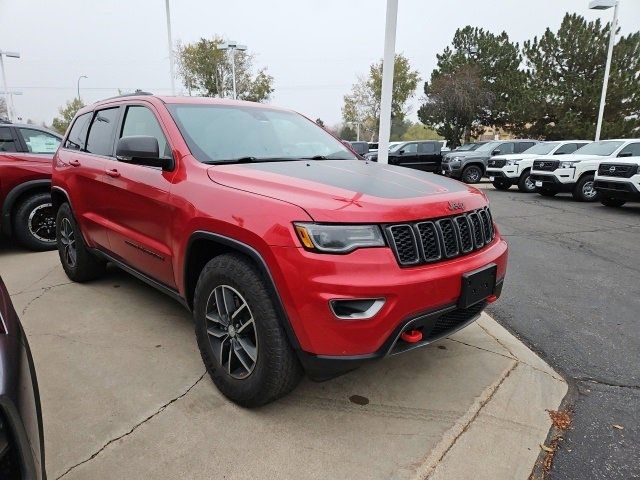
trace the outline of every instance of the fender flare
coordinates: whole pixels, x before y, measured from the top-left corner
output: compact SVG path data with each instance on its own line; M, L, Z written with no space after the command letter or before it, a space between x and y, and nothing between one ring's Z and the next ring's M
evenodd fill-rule
M11 190L6 197L2 206L1 231L7 234L11 234L12 229L11 214L12 210L17 199L23 194L33 189L42 189L43 187L50 191L51 185L51 179L39 179L25 182L18 185Z
M186 261L189 257L192 245L195 240L206 239L225 246L244 254L253 260L262 274L267 284L267 288L274 298L276 307L281 323L294 350L300 351L301 347L290 321L275 282L267 264L262 255L254 248L247 244L232 238L215 233L200 230L193 232L189 239L185 252L185 259L183 270L183 285L185 293L188 292L187 284L188 274L188 262Z

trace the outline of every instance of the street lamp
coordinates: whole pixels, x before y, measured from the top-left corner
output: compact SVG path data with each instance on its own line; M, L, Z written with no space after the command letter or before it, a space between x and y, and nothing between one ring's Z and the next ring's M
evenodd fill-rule
M167 37L170 67L171 92L175 97L175 68L173 50L171 29L171 25L170 10L169 0L166 0L165 4L166 8Z
M83 78L89 78L85 75L82 75L78 78L77 83L77 96L78 100L81 100L80 93L80 80Z
M357 131L357 141L360 141L360 128L361 122L357 121L348 121L347 124L356 125Z
M610 36L602 89L599 111L595 137L595 141L599 141L600 137L602 124L609 76L615 37L617 28L618 10L619 3L618 0L592 0L589 4L589 9L600 10L604 10L614 7L613 19L610 29Z
M395 49L397 18L398 4L398 0L387 0L384 49L381 100L379 129L378 142L379 140L378 156L378 163L388 164L388 157L389 141L391 129L391 114L394 70L395 62Z
M234 41L229 41L218 46L218 49L223 50L227 50L231 51L232 76L233 84L233 99L235 100L237 97L236 86L235 63L235 51L247 51L247 45L239 45Z
M0 50L0 70L2 78L3 84L4 93L8 96L9 100L8 109L9 120L13 122L14 109L13 98L14 92L9 91L7 84L5 71L4 68L3 56L11 58L20 58L20 54L17 52L6 51Z

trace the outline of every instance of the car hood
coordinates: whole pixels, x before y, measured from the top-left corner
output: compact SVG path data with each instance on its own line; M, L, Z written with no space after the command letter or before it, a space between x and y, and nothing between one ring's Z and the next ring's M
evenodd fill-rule
M380 223L417 220L451 215L459 211L466 211L484 207L488 201L481 191L452 179L412 169L358 160L308 161L270 162L211 166L208 170L209 179L219 184L295 204L305 210L315 221L328 222L365 222Z
M556 159L560 161L580 161L595 160L599 161L607 159L612 157L607 156L593 155L568 154L567 154L563 155L544 156L544 158L551 158Z
M538 158L542 156L535 154L529 154L521 153L519 154L507 154L489 157L492 159L516 160L525 159L529 159Z

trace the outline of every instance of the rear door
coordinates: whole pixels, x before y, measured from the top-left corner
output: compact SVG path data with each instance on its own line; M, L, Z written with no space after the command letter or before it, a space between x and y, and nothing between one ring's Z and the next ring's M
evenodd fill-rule
M419 165L415 168L425 171L434 172L439 170L441 166L441 146L440 142L419 142L417 148L419 161Z
M129 266L172 288L176 287L172 267L171 226L174 216L174 209L169 203L169 195L175 171L164 171L158 167L143 166L121 161L112 156L105 166L106 181L109 201L106 207L108 220L107 228L111 253ZM123 115L116 138L138 135L153 136L158 140L160 157L171 158L172 152L165 133L152 106L147 104L131 104L123 107Z

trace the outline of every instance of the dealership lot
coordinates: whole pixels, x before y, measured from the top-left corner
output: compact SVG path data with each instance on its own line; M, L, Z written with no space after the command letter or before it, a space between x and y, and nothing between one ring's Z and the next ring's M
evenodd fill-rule
M172 300L114 268L106 278L89 284L71 284L62 272L56 252L26 253L3 243L0 253L0 274L5 279L30 340L39 377L44 415L48 478L133 478L142 474L154 478L254 478L258 477L305 478L422 478L429 473L434 478L464 477L482 470L483 478L527 477L551 424L545 410L558 408L567 386L547 365L488 317L434 346L379 362L323 384L306 381L290 396L259 410L243 410L223 398L204 374L189 314Z

